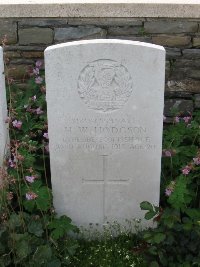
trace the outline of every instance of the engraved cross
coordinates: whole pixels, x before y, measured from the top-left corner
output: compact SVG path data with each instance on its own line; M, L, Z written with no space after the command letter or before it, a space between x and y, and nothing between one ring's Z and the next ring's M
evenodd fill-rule
M89 184L99 184L103 185L103 211L104 223L106 223L106 185L109 184L127 184L129 180L130 179L107 179L107 173L106 175L107 165L107 159L108 155L101 155L103 163L103 170L102 179L83 179L83 182Z

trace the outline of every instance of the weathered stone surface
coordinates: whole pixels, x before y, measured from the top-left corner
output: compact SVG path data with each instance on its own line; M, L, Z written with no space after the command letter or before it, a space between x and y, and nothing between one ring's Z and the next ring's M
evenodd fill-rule
M168 61L166 61L165 66L165 75L166 79L169 77L170 73L170 62Z
M9 19L0 19L0 40L2 40L6 35L6 44L13 44L17 43L17 25L16 21Z
M139 34L141 32L142 28L140 27L109 27L108 30L108 35L118 36L119 35L128 35Z
M140 209L140 202L146 200L158 205L159 201L160 165L162 138L165 55L164 48L153 45L129 41L113 40L106 40L99 40L72 42L50 47L45 51L45 65L47 97L51 166L51 178L56 211L60 214L66 214L72 218L75 223L88 227L90 223L98 223L102 226L105 222L115 220L124 225L126 219L143 218L144 214ZM152 225L152 222L142 221L142 225Z
M3 50L0 46L0 167L2 167L2 166L7 149L8 139L8 130L5 121L7 117L7 104L6 99L5 80L4 71L3 54ZM2 181L0 176L0 185Z
M7 69L6 70L6 75L9 77L11 77L15 79L16 80L20 80L28 77L28 71L27 73L28 69L32 66L31 65L27 65L21 64L23 65L9 65Z
M68 20L68 24L71 25L87 25L104 26L142 26L145 19L139 18L69 18Z
M79 39L86 38L101 38L105 37L106 33L107 32L103 29L98 27L80 26L78 27L59 28L56 28L55 31L55 42L59 42L63 41Z
M22 57L29 58L43 58L44 56L44 52L42 51L30 51L26 52L21 52Z
M190 112L192 113L194 108L193 106L193 102L192 100L174 99L167 99L169 100L165 100L164 115L167 116L173 116L178 113L182 113L184 114Z
M194 36L193 40L192 44L193 42L193 47L200 47L200 37L195 37Z
M193 97L193 95L189 92L173 91L166 91L165 93L165 97L168 98L177 98L192 99Z
M152 43L152 41L151 37L143 36L122 36L124 35L118 36L108 35L107 38L110 39L120 39L125 40L123 39L134 41L144 42L148 43Z
M47 45L46 46L42 45L44 46L40 45L34 46L30 45L26 46L17 45L13 46L14 45L8 45L10 46L6 46L4 49L4 51L44 51Z
M14 58L20 58L21 57L21 53L17 51L8 51L4 53L5 57L5 58L9 59Z
M52 44L53 40L53 30L49 28L44 28L35 27L31 28L19 29L18 33L19 37L19 44L22 45L41 44Z
M170 47L166 48L166 55L167 59L174 59L178 58L182 56L181 51L181 49L177 48L168 48Z
M194 94L194 104L195 108L198 108L199 110L200 106L200 94L196 94L195 96Z
M19 65L24 64L28 65L26 64L30 65L34 64L34 60L22 58L17 58L19 59L12 59L8 62L11 64L15 64L18 65L21 64Z
M188 68L187 77L200 80L200 69L189 69Z
M26 19L20 19L18 22L18 24L20 28L31 27L46 27L53 26L51 27L58 26L67 26L68 22L68 19L62 18L64 19L50 18L44 18L40 19L36 18L28 18Z
M184 49L182 50L183 56L183 58L186 59L200 59L200 49Z
M176 21L164 20L157 20L153 21L148 21L144 22L144 28L145 32L150 33L161 33L165 34L180 33L184 33L197 32L198 28L198 24L199 23L190 21L191 22L186 21L174 20Z
M181 36L175 35L177 36L169 35L157 35L159 36L154 36L152 37L152 41L153 43L165 46L174 47L181 47L190 46L191 44L191 37L189 36Z
M200 60L198 58L196 59L191 60L193 59L188 60L190 59L184 59L183 57L178 59L177 59L174 64L175 64L175 68L178 69L186 68L190 69L189 68L193 69L196 68L200 68Z
M186 92L195 93L200 93L200 81L188 79L184 79L180 81L175 80L171 80L167 82L166 91Z

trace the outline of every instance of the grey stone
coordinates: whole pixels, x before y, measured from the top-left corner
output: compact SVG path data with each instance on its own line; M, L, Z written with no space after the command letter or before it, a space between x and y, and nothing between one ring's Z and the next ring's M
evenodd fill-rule
M68 20L68 24L70 25L74 25L78 26L82 25L86 25L105 26L142 26L145 19L143 18L69 18Z
M185 114L189 112L192 113L194 108L193 106L193 102L192 100L174 99L167 99L169 100L165 100L164 115L168 117L176 115L177 113L181 113Z
M50 27L67 26L68 22L68 20L64 18L63 19L45 18L40 19L36 18L28 18L26 19L20 19L18 22L18 24L19 28L34 27Z
M195 94L194 97L194 105L196 109L200 109L200 94Z
M193 40L192 44L193 42L193 47L200 47L200 36L196 37L194 37Z
M193 97L193 95L189 92L173 91L166 91L165 93L165 97L168 98L177 98L192 99Z
M148 43L152 43L152 41L151 37L143 36L122 36L124 35L118 36L108 35L107 38L110 39L120 39L125 40L123 39L134 41L144 42Z
M167 59L174 59L178 58L182 56L181 51L181 49L177 48L168 48L170 47L166 48L166 55Z
M47 46L48 45L44 46L39 45L35 46L27 45L29 46L14 45L16 46L12 45L8 45L10 46L7 46L3 49L6 51L44 51Z
M180 81L176 80L170 80L167 82L166 91L170 91L174 92L175 91L178 93L184 92L195 93L195 94L200 93L200 81L196 80L188 79L184 79L186 78L185 76L183 80Z
M183 56L183 58L186 59L200 59L200 49L184 49L182 50Z
M33 27L31 28L19 29L18 33L19 37L19 44L22 45L41 44L52 44L53 40L53 30L49 28L45 28Z
M9 138L8 132L8 128L5 121L6 121L7 115L7 106L6 97L5 80L4 71L3 54L3 50L0 46L0 167L2 167L4 159L5 156L8 148L7 146ZM0 176L0 184L2 183L1 178Z
M165 34L180 33L190 33L197 32L198 28L198 23L196 22L192 22L176 20L177 21L163 20L157 20L153 21L150 21L144 22L144 28L145 32L150 33L161 33Z
M12 59L8 62L11 64L17 64L15 65L22 64L31 64L29 65L34 64L35 61L30 59L27 59L21 58L19 59Z
M200 69L188 69L187 73L187 77L195 79L200 80Z
M48 114L49 138L50 143L51 177L55 208L58 214L66 214L71 217L76 224L89 227L89 223L97 223L102 226L109 222L116 221L122 225L126 224L125 219L142 218L141 226L152 226L153 222L144 220L144 214L140 208L140 202L146 200L158 205L159 201L160 179L160 164L162 140L163 108L164 82L165 52L163 48L150 44L121 40L100 39L102 40L78 41L52 46L45 50L45 66Z
M130 35L139 34L141 32L142 28L140 27L109 27L108 30L108 35L118 36L121 35Z
M80 26L78 27L74 27L60 28L56 28L55 31L55 42L60 42L69 40L73 40L85 38L101 38L105 37L106 33L107 32L103 29L98 27Z
M13 44L17 43L17 25L16 21L9 19L10 20L4 19L0 19L0 39L2 40L6 36L7 41L6 44Z
M162 35L152 36L152 42L156 44L165 46L170 47L189 47L193 44L191 42L191 38L190 36L176 35L164 35L164 34Z

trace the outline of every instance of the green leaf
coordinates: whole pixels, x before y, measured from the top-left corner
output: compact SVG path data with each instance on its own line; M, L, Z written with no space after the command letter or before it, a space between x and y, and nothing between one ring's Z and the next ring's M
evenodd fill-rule
M153 211L153 205L147 201L144 201L140 203L140 207L142 210L146 210Z
M41 263L45 263L49 261L51 259L52 255L52 251L50 246L48 245L44 245L37 247L37 248L33 256L33 258L35 262L39 261Z
M159 244L160 242L161 244L162 240L163 242L166 237L166 235L162 233L155 233L154 238L155 243Z
M37 236L37 237L41 237L44 231L42 227L42 226L41 222L37 221L31 221L28 226L28 231L33 234Z
M159 265L157 261L152 261L154 262L151 262L149 267L159 267Z
M30 254L31 250L29 244L29 242L25 240L21 240L21 241L16 243L16 253L20 261L21 260L25 258Z
M59 259L54 259L56 260L53 260L47 263L46 267L61 267L61 263Z
M70 231L76 231L77 229L77 227L71 224L71 219L68 217L64 215L59 218L54 219L49 225L48 228L52 230L51 235L52 238L54 239L58 239L62 237Z
M145 219L148 220L152 219L157 213L158 212L150 211L145 214Z

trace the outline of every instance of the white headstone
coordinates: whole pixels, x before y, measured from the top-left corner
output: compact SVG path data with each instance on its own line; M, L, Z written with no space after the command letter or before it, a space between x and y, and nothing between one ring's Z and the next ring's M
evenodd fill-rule
M76 224L86 226L90 223L104 224L115 220L123 224L124 219L143 218L144 214L140 209L140 202L149 201L157 205L159 204L161 152L162 138L165 53L164 47L155 45L137 42L121 40L94 40L72 42L48 47L45 52L45 61L48 114L52 184L55 208L58 213L70 216Z
M7 117L7 104L6 99L5 80L4 71L3 54L3 50L0 46L0 167L1 167L3 162L7 147L6 147L8 136L7 126L5 122L5 121Z

